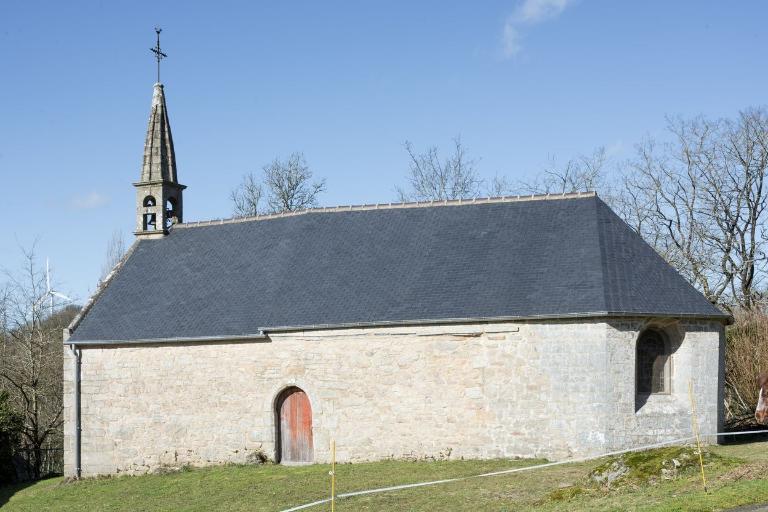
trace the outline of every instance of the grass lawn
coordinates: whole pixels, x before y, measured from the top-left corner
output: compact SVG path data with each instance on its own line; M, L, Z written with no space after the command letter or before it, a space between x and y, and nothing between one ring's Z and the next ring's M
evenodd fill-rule
M610 467L614 459L551 467L513 474L471 479L432 486L338 500L336 510L341 511L427 510L456 511L506 511L535 509L544 511L607 510L720 510L744 504L768 502L768 442L710 447L706 464L709 492L703 492L697 465L683 466L672 480L661 480L655 463L671 460L672 452L654 451L625 461L631 471L608 487L594 483L588 476L593 469ZM49 479L32 485L0 488L0 507L9 511L67 511L230 510L235 511L278 510L327 497L329 492L329 465L294 467L264 466L226 466L186 470L172 474L96 479L65 484L61 478ZM337 465L337 487L339 493L385 486L474 475L486 472L530 465L542 461L492 460L491 461L389 462ZM322 505L308 510L330 510L329 506Z

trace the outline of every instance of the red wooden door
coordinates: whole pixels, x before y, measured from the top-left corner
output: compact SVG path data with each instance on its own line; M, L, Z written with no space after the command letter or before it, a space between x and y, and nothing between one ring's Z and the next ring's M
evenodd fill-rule
M301 389L293 388L286 392L282 398L279 408L280 428L280 450L281 462L313 462L312 414L311 406L307 396Z

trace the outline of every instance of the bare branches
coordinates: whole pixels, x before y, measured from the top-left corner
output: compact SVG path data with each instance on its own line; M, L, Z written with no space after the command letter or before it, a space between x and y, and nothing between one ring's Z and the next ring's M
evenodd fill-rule
M486 188L486 194L490 197L499 197L508 195L513 193L513 187L507 178L502 175L496 174L491 180Z
M727 335L727 348L725 354L725 392L729 423L735 423L746 418L748 422L754 421L755 405L758 401L759 387L755 385L756 376L768 366L768 345L764 342L768 334L768 318L762 312L754 311L735 311L735 324L729 328Z
M764 273L766 258L764 246L765 234L765 226L763 220L768 200L768 194L765 188L766 174L768 170L768 113L760 108L741 112L737 121L725 121L725 132L724 157L726 182L731 191L732 198L723 208L726 220L731 221L734 234L732 263L736 277L732 291L740 304L748 308L763 297L756 291L761 284L760 278Z
M233 214L238 217L256 215L263 213L277 213L300 210L316 206L318 197L325 189L325 179L313 183L313 174L307 165L303 154L296 152L283 161L277 158L271 163L263 168L263 180L259 180L252 172L246 175L240 185L231 193L230 197L233 204ZM266 199L266 208L262 204L262 199ZM266 188L266 198L263 195Z
M437 146L432 146L422 153L417 153L409 140L404 143L410 159L408 179L409 186L407 190L398 187L397 191L400 201L417 201L463 199L473 198L479 196L482 183L475 167L477 161L469 159L459 136L453 139L452 153L442 159Z
M590 155L583 155L567 161L564 165L560 166L554 157L550 159L549 165L544 169L543 173L533 181L521 183L520 188L523 193L534 194L561 194L575 192L594 191L599 190L603 192L608 190L608 184L605 169L607 159L604 147L599 147Z
M126 250L124 237L121 230L115 230L112 235L108 243L104 262L102 266L100 277L100 281L103 281L107 276L121 260L124 255Z
M263 189L261 184L252 172L243 177L241 184L231 192L230 198L233 205L233 215L237 217L254 216L259 214L260 210L260 205L263 194Z
M264 167L264 182L268 191L267 203L270 213L289 212L317 206L317 196L325 190L325 179L312 183L313 174L307 165L303 154L297 152L292 154L284 162L276 158L270 165Z
M62 408L63 404L62 375L62 330L76 314L77 308L72 306L52 311L45 303L48 296L44 273L40 270L33 249L25 251L23 269L18 275L9 273L7 290L0 296L0 312L2 320L2 358L0 362L0 386L8 392L11 404L23 415L23 427L21 431L21 444L37 453L50 442L61 443ZM33 468L35 478L39 476L39 459Z
M758 291L766 260L763 244L764 218L768 199L764 185L768 168L768 116L764 110L752 110L741 113L738 120L668 119L668 130L673 137L672 141L659 146L652 139L640 144L625 181L618 208L627 221L674 266L703 292L712 303L750 308L763 296Z

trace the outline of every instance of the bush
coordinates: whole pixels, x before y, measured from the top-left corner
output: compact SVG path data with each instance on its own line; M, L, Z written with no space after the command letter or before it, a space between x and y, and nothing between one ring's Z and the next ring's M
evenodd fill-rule
M727 331L726 344L725 394L726 404L726 422L729 426L734 427L754 424L754 415L759 393L757 385L757 377L760 372L768 372L768 315L759 311L741 311L734 314L735 322Z
M24 423L21 414L14 410L11 405L8 392L4 390L0 392L0 485L16 482L16 473L13 461L13 451L19 440L19 436Z

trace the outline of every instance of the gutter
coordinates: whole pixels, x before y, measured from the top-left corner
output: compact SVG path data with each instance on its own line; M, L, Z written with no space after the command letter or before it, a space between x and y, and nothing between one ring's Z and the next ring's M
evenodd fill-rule
M268 337L263 331L256 334L238 335L210 336L192 337L152 338L129 340L86 340L82 341L74 340L65 340L63 344L73 346L135 345L166 344L184 344L207 343L230 343L260 341L265 342L269 341Z
M331 324L312 324L292 326L277 326L260 328L263 333L276 333L309 330L321 330L374 327L388 327L424 326L474 323L515 322L546 320L562 320L612 318L672 318L686 320L711 320L721 322L729 325L733 323L733 316L724 313L708 315L682 313L613 312L598 312L540 315L454 318L436 319L427 319L363 322L355 322Z
M74 344L70 346L75 361L74 368L74 396L75 418L75 438L74 442L75 462L75 478L80 480L82 467L81 460L81 434L82 430L81 411L81 376L82 350Z
M268 334L312 330L324 330L373 327L392 327L425 326L478 323L517 322L547 320L562 320L612 318L671 318L687 320L713 320L729 325L733 323L733 316L724 313L707 315L684 313L611 312L598 312L542 315L484 317L473 317L434 319L423 319L363 322L294 325L263 327L256 334L187 337L148 338L125 340L127 339L75 340L65 339L64 345L77 346L107 346L185 344L208 343L270 342ZM65 331L66 339L74 330L68 327Z

